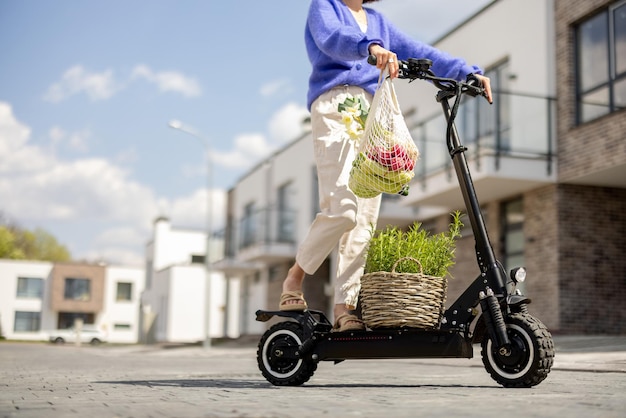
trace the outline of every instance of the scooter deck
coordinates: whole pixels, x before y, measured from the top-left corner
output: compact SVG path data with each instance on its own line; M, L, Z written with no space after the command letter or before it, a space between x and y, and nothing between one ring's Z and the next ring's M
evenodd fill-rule
M265 322L275 316L287 317L300 322L303 326L307 336L299 350L301 356L310 355L317 361L341 361L351 359L424 358L473 358L473 346L460 332L453 330L427 330L411 328L391 328L357 331L335 332L331 331L332 326L322 312L311 310L292 312L260 310L256 312L257 320Z
M455 332L432 330L400 329L390 329L388 330L379 330L351 332L333 332L316 334L312 336L318 341L311 349L311 353L316 356L318 361L329 360L339 361L350 359L422 358L473 358L473 346L460 334Z

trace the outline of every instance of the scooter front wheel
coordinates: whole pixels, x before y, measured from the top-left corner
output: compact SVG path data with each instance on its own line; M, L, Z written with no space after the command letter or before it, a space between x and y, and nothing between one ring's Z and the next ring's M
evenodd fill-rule
M258 365L263 375L270 383L280 386L298 386L309 380L317 368L317 363L310 359L306 359L299 356L298 351L303 342L302 326L298 322L285 321L273 325L262 337L258 345L257 356Z
M516 313L505 318L507 332L511 345L509 350L505 353L499 351L487 334L482 342L482 349L481 353L484 366L492 378L504 387L532 387L543 381L547 376L552 366L554 357L554 345L551 335L543 323L527 313Z

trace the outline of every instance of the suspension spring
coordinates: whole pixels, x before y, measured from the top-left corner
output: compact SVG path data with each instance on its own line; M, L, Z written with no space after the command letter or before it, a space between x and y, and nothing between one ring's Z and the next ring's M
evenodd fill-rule
M510 340L509 340L503 315L498 301L493 292L490 288L487 288L486 293L481 291L479 295L482 311L485 318L486 326L491 339L496 345L496 347L501 355L505 355L509 353L510 349Z

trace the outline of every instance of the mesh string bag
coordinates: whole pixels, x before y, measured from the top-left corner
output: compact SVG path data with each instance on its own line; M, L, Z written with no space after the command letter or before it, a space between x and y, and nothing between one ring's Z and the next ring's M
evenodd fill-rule
M391 78L382 73L371 105L360 144L350 172L349 187L358 196L364 198L371 198L377 196L381 193L396 194L408 194L408 185L414 176L414 168L419 155L417 147L411 136L401 111Z

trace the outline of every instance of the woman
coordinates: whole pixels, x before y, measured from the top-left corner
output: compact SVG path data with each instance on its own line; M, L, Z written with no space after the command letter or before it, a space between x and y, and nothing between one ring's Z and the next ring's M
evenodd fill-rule
M481 75L481 70L430 46L414 40L402 33L378 12L362 5L378 0L311 0L305 31L305 44L312 67L307 102L311 114L312 134L318 175L320 210L298 250L295 263L289 270L283 285L279 310L302 310L308 307L301 291L305 274L313 274L339 243L335 285L334 330L341 331L364 329L364 325L352 312L356 307L364 263L364 255L369 241L371 228L377 221L381 196L369 199L358 198L348 187L349 172L355 153L354 144L346 135L338 108L348 95L365 97L371 103L381 70L387 67L392 78L398 77L398 59L428 58L433 61L432 71L439 76L463 80L472 72L483 82L490 103L491 97L489 79ZM369 54L377 57L376 67L367 64Z

